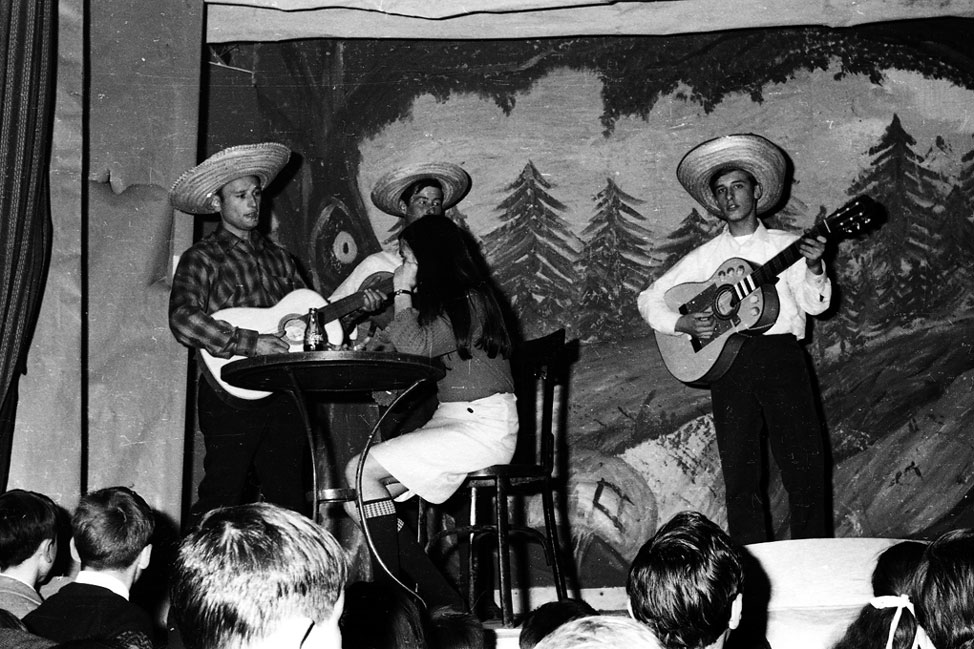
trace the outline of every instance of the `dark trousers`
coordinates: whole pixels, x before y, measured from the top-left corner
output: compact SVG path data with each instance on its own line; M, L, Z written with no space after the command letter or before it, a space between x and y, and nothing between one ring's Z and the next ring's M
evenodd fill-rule
M763 461L763 434L766 429L771 452L779 468L783 484L789 498L791 538L829 537L831 529L827 495L824 432L803 349L793 335L749 337L742 346L730 369L711 386L716 436L725 485L729 533L739 543L744 544L771 540L767 524L770 516L765 490L767 475Z
M199 382L197 405L199 424L205 444L204 476L199 486L197 502L192 506L192 517L195 521L206 512L217 507L235 505L243 502L249 471L253 468L263 500L303 513L310 510L305 498L305 475L307 468L307 443L302 421L291 397L280 392L258 401L243 401L239 408L227 403L202 376Z

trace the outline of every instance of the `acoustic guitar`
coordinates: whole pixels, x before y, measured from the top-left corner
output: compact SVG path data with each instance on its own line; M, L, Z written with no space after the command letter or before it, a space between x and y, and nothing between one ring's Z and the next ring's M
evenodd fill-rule
M273 306L265 308L233 307L220 310L211 314L214 319L224 321L236 327L255 330L260 334L271 334L282 338L289 346L289 352L303 351L304 337L309 309L318 309L318 316L329 348L338 348L344 341L344 331L338 319L364 306L364 293L360 291L331 303L315 291L308 289L298 289L289 293ZM218 358L201 348L201 355L206 369L222 388L235 397L247 400L257 400L270 396L270 392L245 389L228 384L222 379L221 368L228 363L245 357L238 355L228 358ZM392 280L391 276L371 287L387 295L392 292Z
M678 284L664 294L667 306L683 315L691 313L710 312L714 317L714 334L709 338L703 339L683 334L672 335L655 332L655 338L666 368L678 380L693 385L705 385L719 378L729 369L744 340L743 335L759 335L769 329L777 319L779 308L778 295L774 285L778 275L802 258L796 241L760 267L744 259L732 258L724 261L707 281ZM867 196L860 196L841 207L812 228L807 235L832 237L860 233L881 217L880 205Z

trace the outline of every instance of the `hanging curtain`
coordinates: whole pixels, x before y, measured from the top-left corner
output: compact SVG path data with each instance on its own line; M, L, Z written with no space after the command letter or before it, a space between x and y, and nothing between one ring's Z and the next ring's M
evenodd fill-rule
M51 137L56 37L56 0L0 1L0 157L0 302L0 468L0 490L6 490L20 376L26 371L26 357L40 304L50 250L51 228L48 188L48 163Z

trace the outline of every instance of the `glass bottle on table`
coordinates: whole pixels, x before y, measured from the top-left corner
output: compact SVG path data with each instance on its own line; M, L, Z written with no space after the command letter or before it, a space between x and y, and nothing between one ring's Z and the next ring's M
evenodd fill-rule
M326 342L319 321L317 309L311 307L308 314L303 347L304 351L322 351L326 349Z

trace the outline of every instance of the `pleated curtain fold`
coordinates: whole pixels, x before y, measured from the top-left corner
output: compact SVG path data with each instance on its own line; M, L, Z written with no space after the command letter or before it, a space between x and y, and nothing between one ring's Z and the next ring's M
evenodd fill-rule
M0 3L0 155L0 311L0 465L0 489L6 489L20 377L26 369L26 358L40 305L50 255L51 229L48 170L53 116L56 42L57 0L8 0Z

